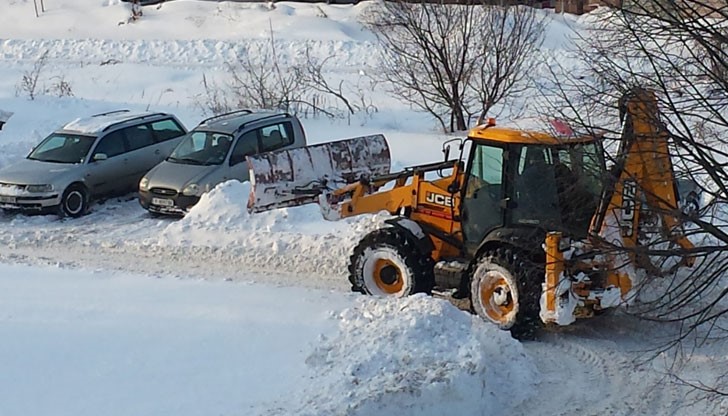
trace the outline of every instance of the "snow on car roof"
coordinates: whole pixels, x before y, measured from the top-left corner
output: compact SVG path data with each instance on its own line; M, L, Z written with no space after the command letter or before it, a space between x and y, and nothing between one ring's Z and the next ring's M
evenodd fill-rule
M121 110L90 116L91 117L78 118L66 124L62 129L65 130L88 134L97 134L110 125L144 116L155 114L151 112L131 112L127 110Z

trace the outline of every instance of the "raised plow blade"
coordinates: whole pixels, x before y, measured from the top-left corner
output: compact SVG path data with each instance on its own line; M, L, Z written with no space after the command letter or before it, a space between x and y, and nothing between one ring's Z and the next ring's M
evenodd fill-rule
M261 212L273 209L301 205L318 202L318 196L326 190L336 189L360 180L389 173L391 160L388 145L383 135L371 135L308 146L302 148L264 153L247 157L248 165L250 170L251 190L248 206L249 212Z

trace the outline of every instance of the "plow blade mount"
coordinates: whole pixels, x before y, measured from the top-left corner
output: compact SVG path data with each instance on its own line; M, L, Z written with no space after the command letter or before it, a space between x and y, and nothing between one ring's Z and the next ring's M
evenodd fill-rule
M303 147L295 149L276 151L248 156L247 160L250 171L251 191L248 206L249 212L261 212L273 209L318 202L318 196L326 190L333 190L360 180L389 173L391 160L388 145L383 135L371 135Z

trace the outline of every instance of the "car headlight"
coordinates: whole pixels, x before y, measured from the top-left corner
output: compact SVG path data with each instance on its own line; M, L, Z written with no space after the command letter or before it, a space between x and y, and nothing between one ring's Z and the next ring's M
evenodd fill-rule
M49 184L45 184L41 185L28 185L25 187L26 191L33 193L37 193L50 192L54 190L53 185Z
M199 187L198 185L193 183L188 185L183 189L182 194L186 196L197 196L199 191Z
M149 184L149 180L147 177L143 177L140 181L139 186L139 190L142 191L147 191L148 189Z

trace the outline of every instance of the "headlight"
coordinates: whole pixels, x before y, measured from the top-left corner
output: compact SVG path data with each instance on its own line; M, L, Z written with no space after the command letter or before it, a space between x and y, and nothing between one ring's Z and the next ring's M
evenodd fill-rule
M45 184L41 185L27 185L26 188L27 191L32 193L36 193L49 192L53 191L53 185L49 184Z
M189 184L183 189L182 194L186 196L197 196L199 191L199 186L196 184Z
M147 191L148 189L149 184L149 180L147 177L143 177L140 181L139 186L139 190L142 191Z

